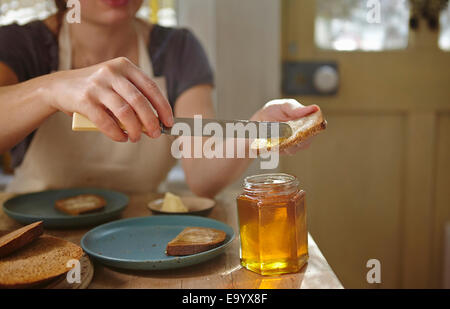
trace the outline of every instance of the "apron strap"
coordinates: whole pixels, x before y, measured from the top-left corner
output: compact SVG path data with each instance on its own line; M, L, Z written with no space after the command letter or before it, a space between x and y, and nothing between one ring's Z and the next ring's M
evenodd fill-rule
M59 57L58 71L66 70L70 70L72 67L72 49L70 37L70 31L69 26L66 19L66 15L63 15L61 26L58 37L59 49Z
M154 75L153 67L151 62L150 57L144 36L146 32L143 25L140 25L138 21L135 21L134 24L137 35L138 45L138 55L139 66L143 72L144 72L149 76L153 77Z

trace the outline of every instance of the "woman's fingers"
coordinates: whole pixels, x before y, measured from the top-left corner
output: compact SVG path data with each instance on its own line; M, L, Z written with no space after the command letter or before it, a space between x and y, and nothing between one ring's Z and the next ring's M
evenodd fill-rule
M315 105L304 106L294 100L290 99L288 100L274 100L267 103L265 107L260 111L260 115L256 118L259 120L272 121L279 121L283 122L287 121L294 120L307 116L319 110L319 106Z
M124 127L128 134L128 136L132 142L136 142L140 139L142 131L142 125L132 106L126 101L118 94L112 89L104 89L99 93L99 97L102 104L110 110L120 123L122 123Z
M67 100L68 95L58 96L51 102L51 106L68 114L76 112L83 114L96 124L100 131L115 141L125 141L129 139L134 142L140 139L143 127L150 137L158 137L160 133L160 125L158 117L166 126L171 127L173 123L172 108L155 83L138 68L126 58L121 57L82 69L64 71L56 73L71 96L73 100ZM157 111L156 116L152 107ZM121 129L119 122L123 125Z
M119 142L128 142L128 137L119 126L117 122L111 117L103 106L93 102L84 102L82 110L79 111L84 115L88 117L97 127L101 132L113 140Z
M290 105L288 104L284 104L280 106L287 117L291 120L293 120L301 118L309 115L319 110L319 107L316 105L311 105L302 107L294 108Z
M117 60L120 64L124 70L125 75L136 87L150 102L157 112L160 120L162 121L165 126L171 127L173 124L173 114L172 109L169 103L161 92L156 83L147 76L138 68L126 58L118 58Z
M150 103L144 95L128 80L124 78L120 78L113 85L113 89L133 108L140 122L145 128L148 135L154 138L160 137L160 127L159 122L151 107Z
M162 121L168 126L173 124L172 108L154 82L126 58L120 57L103 64L99 71L96 91L98 100L107 108L111 111L127 132L129 137L132 142L136 142L140 139L143 127L144 127L148 135L155 138L160 136L160 126L159 121L152 108L152 104L160 116Z

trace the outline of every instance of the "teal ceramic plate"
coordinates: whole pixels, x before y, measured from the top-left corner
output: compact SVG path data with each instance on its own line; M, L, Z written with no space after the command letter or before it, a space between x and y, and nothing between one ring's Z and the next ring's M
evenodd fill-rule
M222 253L230 245L234 238L234 232L231 227L221 222L211 219L197 216L179 215L160 215L154 216L125 219L104 224L93 229L85 234L81 241L81 246L86 253L106 265L119 268L138 270L158 270L184 267L200 263L213 258ZM185 228L190 226L207 227L223 230L227 235L224 243L220 246L210 250L192 255L175 257L165 255L166 244Z
M70 188L72 189L55 190L51 190L15 196L4 203L3 208L4 212L10 217L24 224L28 224L40 220L44 221L44 227L51 228L71 228L92 225L105 222L118 216L128 203L130 199L125 195L118 192L104 189L88 188ZM90 213L82 214L74 216L63 213L55 208L55 201L80 194L96 194L101 196L106 200L107 204L102 210Z

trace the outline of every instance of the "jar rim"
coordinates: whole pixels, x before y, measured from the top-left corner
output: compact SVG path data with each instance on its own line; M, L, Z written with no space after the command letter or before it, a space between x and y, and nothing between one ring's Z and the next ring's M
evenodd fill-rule
M249 190L266 190L275 186L289 188L293 187L297 187L299 183L297 178L295 176L283 173L270 173L266 174L261 174L257 175L249 176L244 179L244 189Z

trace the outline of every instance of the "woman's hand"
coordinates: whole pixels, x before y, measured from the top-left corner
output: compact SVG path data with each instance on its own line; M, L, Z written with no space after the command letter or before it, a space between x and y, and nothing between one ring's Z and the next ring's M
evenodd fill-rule
M319 110L319 107L316 105L304 106L297 101L293 99L277 99L269 102L261 109L254 114L250 120L255 121L260 121L283 122L294 120L307 116ZM293 155L298 151L309 147L311 143L311 138L308 139L296 145L287 148L281 151L281 153L286 154Z
M70 115L77 112L87 117L106 135L114 141L125 142L129 140L136 143L141 137L142 129L144 127L148 136L155 138L160 137L160 129L159 120L152 110L152 106L157 111L159 118L165 126L171 127L173 123L173 116L171 107L155 83L130 61L123 56L109 61L85 68L54 73L49 75L49 87L51 99L49 103L53 109L62 111ZM123 124L127 133L120 128L117 120Z

